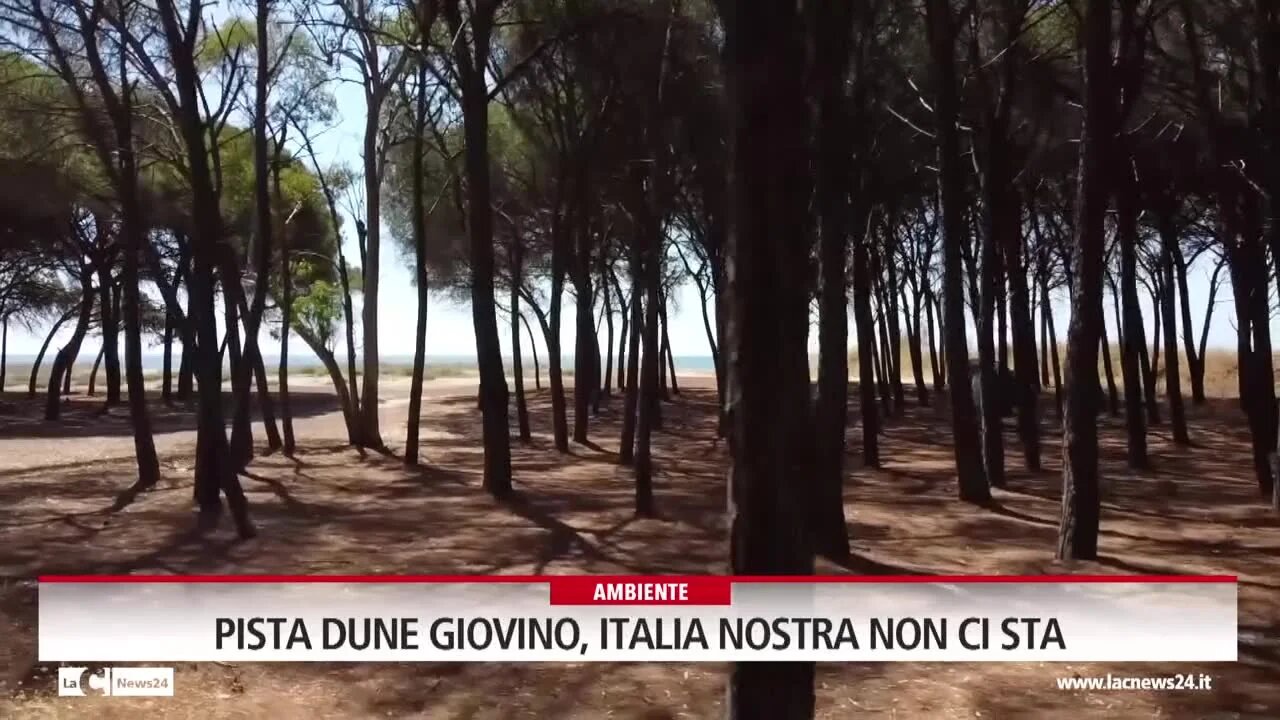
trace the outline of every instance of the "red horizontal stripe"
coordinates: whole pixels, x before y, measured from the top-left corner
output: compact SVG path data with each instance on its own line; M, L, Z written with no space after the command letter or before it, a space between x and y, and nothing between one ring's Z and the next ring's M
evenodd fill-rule
M1237 576L1225 575L895 575L871 576L849 575L786 576L672 576L478 575L245 575L45 575L38 578L41 583L371 583L552 583L558 578L590 578L594 581L609 582L635 582L646 577L668 582L704 580L709 577L724 578L733 583L837 583L882 584L941 583L952 584L975 583L1153 583L1237 583Z

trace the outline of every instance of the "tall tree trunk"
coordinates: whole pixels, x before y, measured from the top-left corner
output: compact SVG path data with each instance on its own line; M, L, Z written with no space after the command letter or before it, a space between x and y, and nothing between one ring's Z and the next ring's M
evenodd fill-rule
M819 87L815 104L816 142L813 152L817 175L814 189L819 235L819 347L817 401L814 413L814 499L809 511L815 551L839 563L849 558L849 542L844 506L844 463L847 422L848 386L848 304L846 286L847 239L849 230L852 128L845 88L849 69L852 28L852 6L847 3L829 3L819 6L810 29L811 56L819 74Z
M1157 280L1153 278L1154 287L1151 294L1153 332L1150 357L1149 362L1144 362L1146 373L1144 380L1145 403L1148 414L1148 421L1151 426L1160 424L1159 406L1157 398L1157 384L1160 373L1160 349L1162 318L1160 297L1162 292ZM1146 344L1144 340L1144 352Z
M250 407L251 391L248 360L242 350L240 331L241 326L238 300L241 294L238 277L238 264L231 268L232 263L223 263L222 281L226 347L234 401L232 408L232 432L230 438L230 449L233 466L238 470L243 469L253 456L253 440Z
M594 296L591 279L591 258L592 236L589 225L584 218L578 228L572 277L576 295L575 309L574 386L574 422L573 441L584 445L589 443L589 427L591 402L597 390L593 368L596 356L593 341L595 337L593 304ZM584 179L579 185L586 184Z
M166 405L172 405L172 347L174 336L173 317L171 313L166 312L163 334L162 379L161 398Z
M1142 356L1145 352L1145 337L1142 317L1137 294L1137 247L1138 190L1127 150L1117 170L1116 206L1117 230L1121 253L1120 286L1124 322L1121 333L1123 382L1125 403L1128 466L1134 469L1144 469L1150 466L1147 448L1146 424L1143 389Z
M546 335L549 381L551 396L553 439L556 449L562 453L568 453L568 431L566 401L563 382L561 340L561 322L563 287L565 271L564 267L565 239L558 237L563 231L553 228L551 295L549 312L550 320L550 332Z
M1050 378L1049 369L1050 355L1054 350L1050 343L1048 329L1049 312L1046 303L1042 301L1040 305L1040 344L1041 348L1040 357L1040 373L1041 387L1050 386ZM1055 401L1058 402L1058 414L1061 418L1061 410L1060 399L1055 397ZM1039 280L1040 292L1044 293L1043 280Z
M612 396L613 361L614 343L614 332L613 311L611 298L612 290L605 274L601 273L600 287L604 303L603 314L606 326L606 339L605 348L606 356L603 375L603 384L596 398L594 412L599 413L601 399Z
M1011 191L1008 212L1009 231L1004 235L1003 256L1009 294L1008 302L1011 319L1014 382L1017 386L1018 431L1023 450L1024 464L1027 470L1035 472L1041 469L1041 438L1039 400L1041 386L1036 369L1035 323L1027 280L1025 242L1022 233L1022 197L1015 191Z
M635 445L636 419L639 400L639 366L640 338L643 324L642 307L642 288L644 281L639 244L639 238L634 238L632 244L630 264L631 268L630 333L628 340L626 389L624 399L624 409L622 421L619 455L619 464L628 465L634 463Z
M411 169L412 215L412 228L415 252L414 275L417 294L417 307L414 355L406 430L404 464L408 467L416 467L419 461L419 430L421 417L422 391L425 368L425 348L429 295L429 277L427 267L427 255L424 158L425 154L424 136L428 119L428 70L424 61L418 63L413 129Z
M924 377L922 340L921 331L921 301L918 294L912 299L912 311L911 316L907 323L908 347L914 382L916 389L918 404L924 408L930 405L928 388ZM903 298L904 306L906 303L905 294Z
M106 402L107 406L118 404L121 399L121 383L118 347L118 336L119 332L118 317L119 299L111 273L115 254L112 250L104 259L98 269L100 301L100 327L104 351L104 362L107 393Z
M117 134L117 157L120 165L121 223L120 236L123 246L122 306L125 336L125 360L130 418L132 426L138 477L130 492L146 490L158 484L160 473L147 402L142 360L142 350L139 278L139 260L146 233L138 192L138 175L133 146L132 116L132 92L129 88L122 58L120 78L125 102L119 118L115 119Z
M881 423L876 398L875 375L875 327L871 305L872 281L870 270L870 253L868 245L871 241L869 230L872 212L859 193L854 199L853 226L851 241L853 245L853 275L854 313L859 372L859 408L862 427L862 443L863 465L872 468L881 467L878 439Z
M1045 312L1045 320L1047 328L1054 393L1057 414L1060 420L1064 418L1064 394L1063 389L1062 366L1060 355L1060 348L1054 319L1049 300L1048 289L1042 287L1044 306L1047 310Z
M508 396L494 305L494 266L489 139L489 93L486 76L495 3L469 15L471 43L455 43L455 59L461 71L467 189L467 226L469 236L472 317L476 339L483 409L484 487L494 498L508 497L512 491ZM455 1L446 11L455 35L461 32L461 18Z
M513 381L516 403L519 436L522 442L527 443L531 441L529 417L523 381L523 363L520 334L520 303L519 290L523 282L523 264L521 238L512 236L510 244L511 282L510 302L511 318L511 338ZM533 343L532 337L530 341L531 347ZM536 346L534 350L536 357Z
M7 341L9 318L7 314L0 319L0 395L5 391L7 368Z
M807 489L796 486L811 476L813 447L806 339L808 312L807 278L809 247L796 239L795 231L805 225L808 160L803 81L802 29L796 3L783 0L721 1L725 29L724 54L730 112L731 215L734 231L729 234L727 261L727 393L731 456L729 504L730 571L742 575L803 575L813 573L812 550L806 528ZM726 713L731 720L800 720L814 717L814 663L736 662L730 671Z
M1160 229L1162 247L1160 267L1165 291L1162 296L1162 307L1164 318L1164 332L1166 365L1165 378L1166 395L1169 403L1171 428L1175 444L1187 446L1190 442L1183 403L1177 341L1175 303L1173 292L1174 284L1174 256L1177 251L1178 240L1176 229L1166 222Z
M985 504L992 497L982 463L976 412L968 378L968 353L965 333L963 247L968 241L964 171L961 158L958 122L960 105L956 86L954 17L948 0L927 0L926 9L930 52L936 74L935 106L938 119L937 128L943 234L946 357L951 381L951 412L959 495L962 501Z
M679 388L675 364L670 342L666 298L664 293L663 302L660 309L662 333L662 347L666 359L671 395L679 395Z
M944 367L940 361L936 341L934 305L930 298L931 293L926 291L924 302L924 308L927 322L930 362L934 391L940 394L944 391Z
M666 85L670 62L672 33L681 0L671 0L653 98L649 108L651 115L644 131L644 140L650 161L644 179L644 195L641 203L640 240L643 244L643 288L646 298L636 437L635 467L636 483L635 509L637 516L645 517L657 514L653 498L651 444L653 429L661 426L658 392L659 370L662 361L659 332L659 314L664 300L662 296L662 266L665 253L665 242L661 211L661 201L666 191L668 164L665 128Z
M621 318L621 323L617 353L617 387L620 393L625 394L626 386L626 361L627 357L626 346L629 338L630 304L625 297L615 273L610 268L610 276L619 300L619 310Z
M1107 0L1087 0L1081 29L1085 59L1085 91L1084 118L1074 213L1072 255L1074 282L1067 354L1067 387L1063 431L1063 493L1057 557L1065 560L1096 559L1101 509L1099 483L1097 427L1098 396L1097 357L1101 321L1105 245L1104 226L1108 194L1107 156L1114 131L1115 94L1108 76L1111 70L1111 2Z

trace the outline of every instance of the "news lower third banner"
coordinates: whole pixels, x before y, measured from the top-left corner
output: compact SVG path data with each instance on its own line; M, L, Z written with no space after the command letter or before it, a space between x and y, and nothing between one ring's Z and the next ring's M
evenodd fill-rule
M39 658L41 662L329 661L712 662L735 661L1235 661L1237 657L1237 579L1219 576L834 577L424 576L62 576L41 578L39 589Z

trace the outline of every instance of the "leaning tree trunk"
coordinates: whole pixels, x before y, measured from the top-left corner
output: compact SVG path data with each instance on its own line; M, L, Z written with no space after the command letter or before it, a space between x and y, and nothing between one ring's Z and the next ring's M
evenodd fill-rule
M56 354L50 374L46 398L45 417L46 421L55 421L59 419L61 404L61 391L64 375L69 378L72 372L72 366L90 322L94 301L94 293L92 287L92 276L87 268L81 270L82 296L75 328L67 344Z
M66 321L77 313L74 309L63 314L54 324L42 344L32 366L28 386L28 398L33 398L36 396L39 371L48 348L54 336Z
M524 327L529 340L535 371L535 390L538 391L542 390L540 375L540 363L536 345L536 340L526 318L521 313L520 320Z
M99 352L96 357L91 369L86 395L90 397L94 396L96 392L96 381L98 373L104 354L104 349L100 348Z
M808 319L808 245L796 240L796 229L805 225L809 137L803 91L803 49L797 4L788 0L723 1L725 69L727 73L732 176L730 205L733 228L727 249L727 394L731 456L729 504L730 572L741 575L806 575L814 571L805 510L813 449L806 339ZM746 662L732 665L725 711L732 720L800 720L814 717L814 663Z
M1066 560L1097 558L1100 509L1097 426L1098 401L1097 354L1101 319L1105 244L1105 216L1107 209L1107 155L1114 124L1114 94L1108 76L1111 70L1111 4L1109 0L1088 0L1081 30L1085 56L1085 109L1074 212L1072 254L1074 282L1067 354L1067 390L1063 430L1063 491L1057 557Z
M1017 218L1017 222L1012 222L1012 230L1005 235L1004 252L1004 264L1009 291L1008 303L1011 317L1012 331L1013 371L1017 391L1018 413L1018 433L1023 447L1024 465L1030 471L1038 471L1041 467L1041 455L1039 407L1040 384L1036 369L1035 327L1025 266L1024 241L1021 231L1021 197L1014 191L1010 191L1009 219Z

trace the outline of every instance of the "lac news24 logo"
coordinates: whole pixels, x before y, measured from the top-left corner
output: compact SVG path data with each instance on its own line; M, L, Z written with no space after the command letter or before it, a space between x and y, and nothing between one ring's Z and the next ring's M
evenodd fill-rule
M172 696L174 692L173 668L143 667L100 668L92 670L86 667L60 667L58 673L58 695L63 696Z

